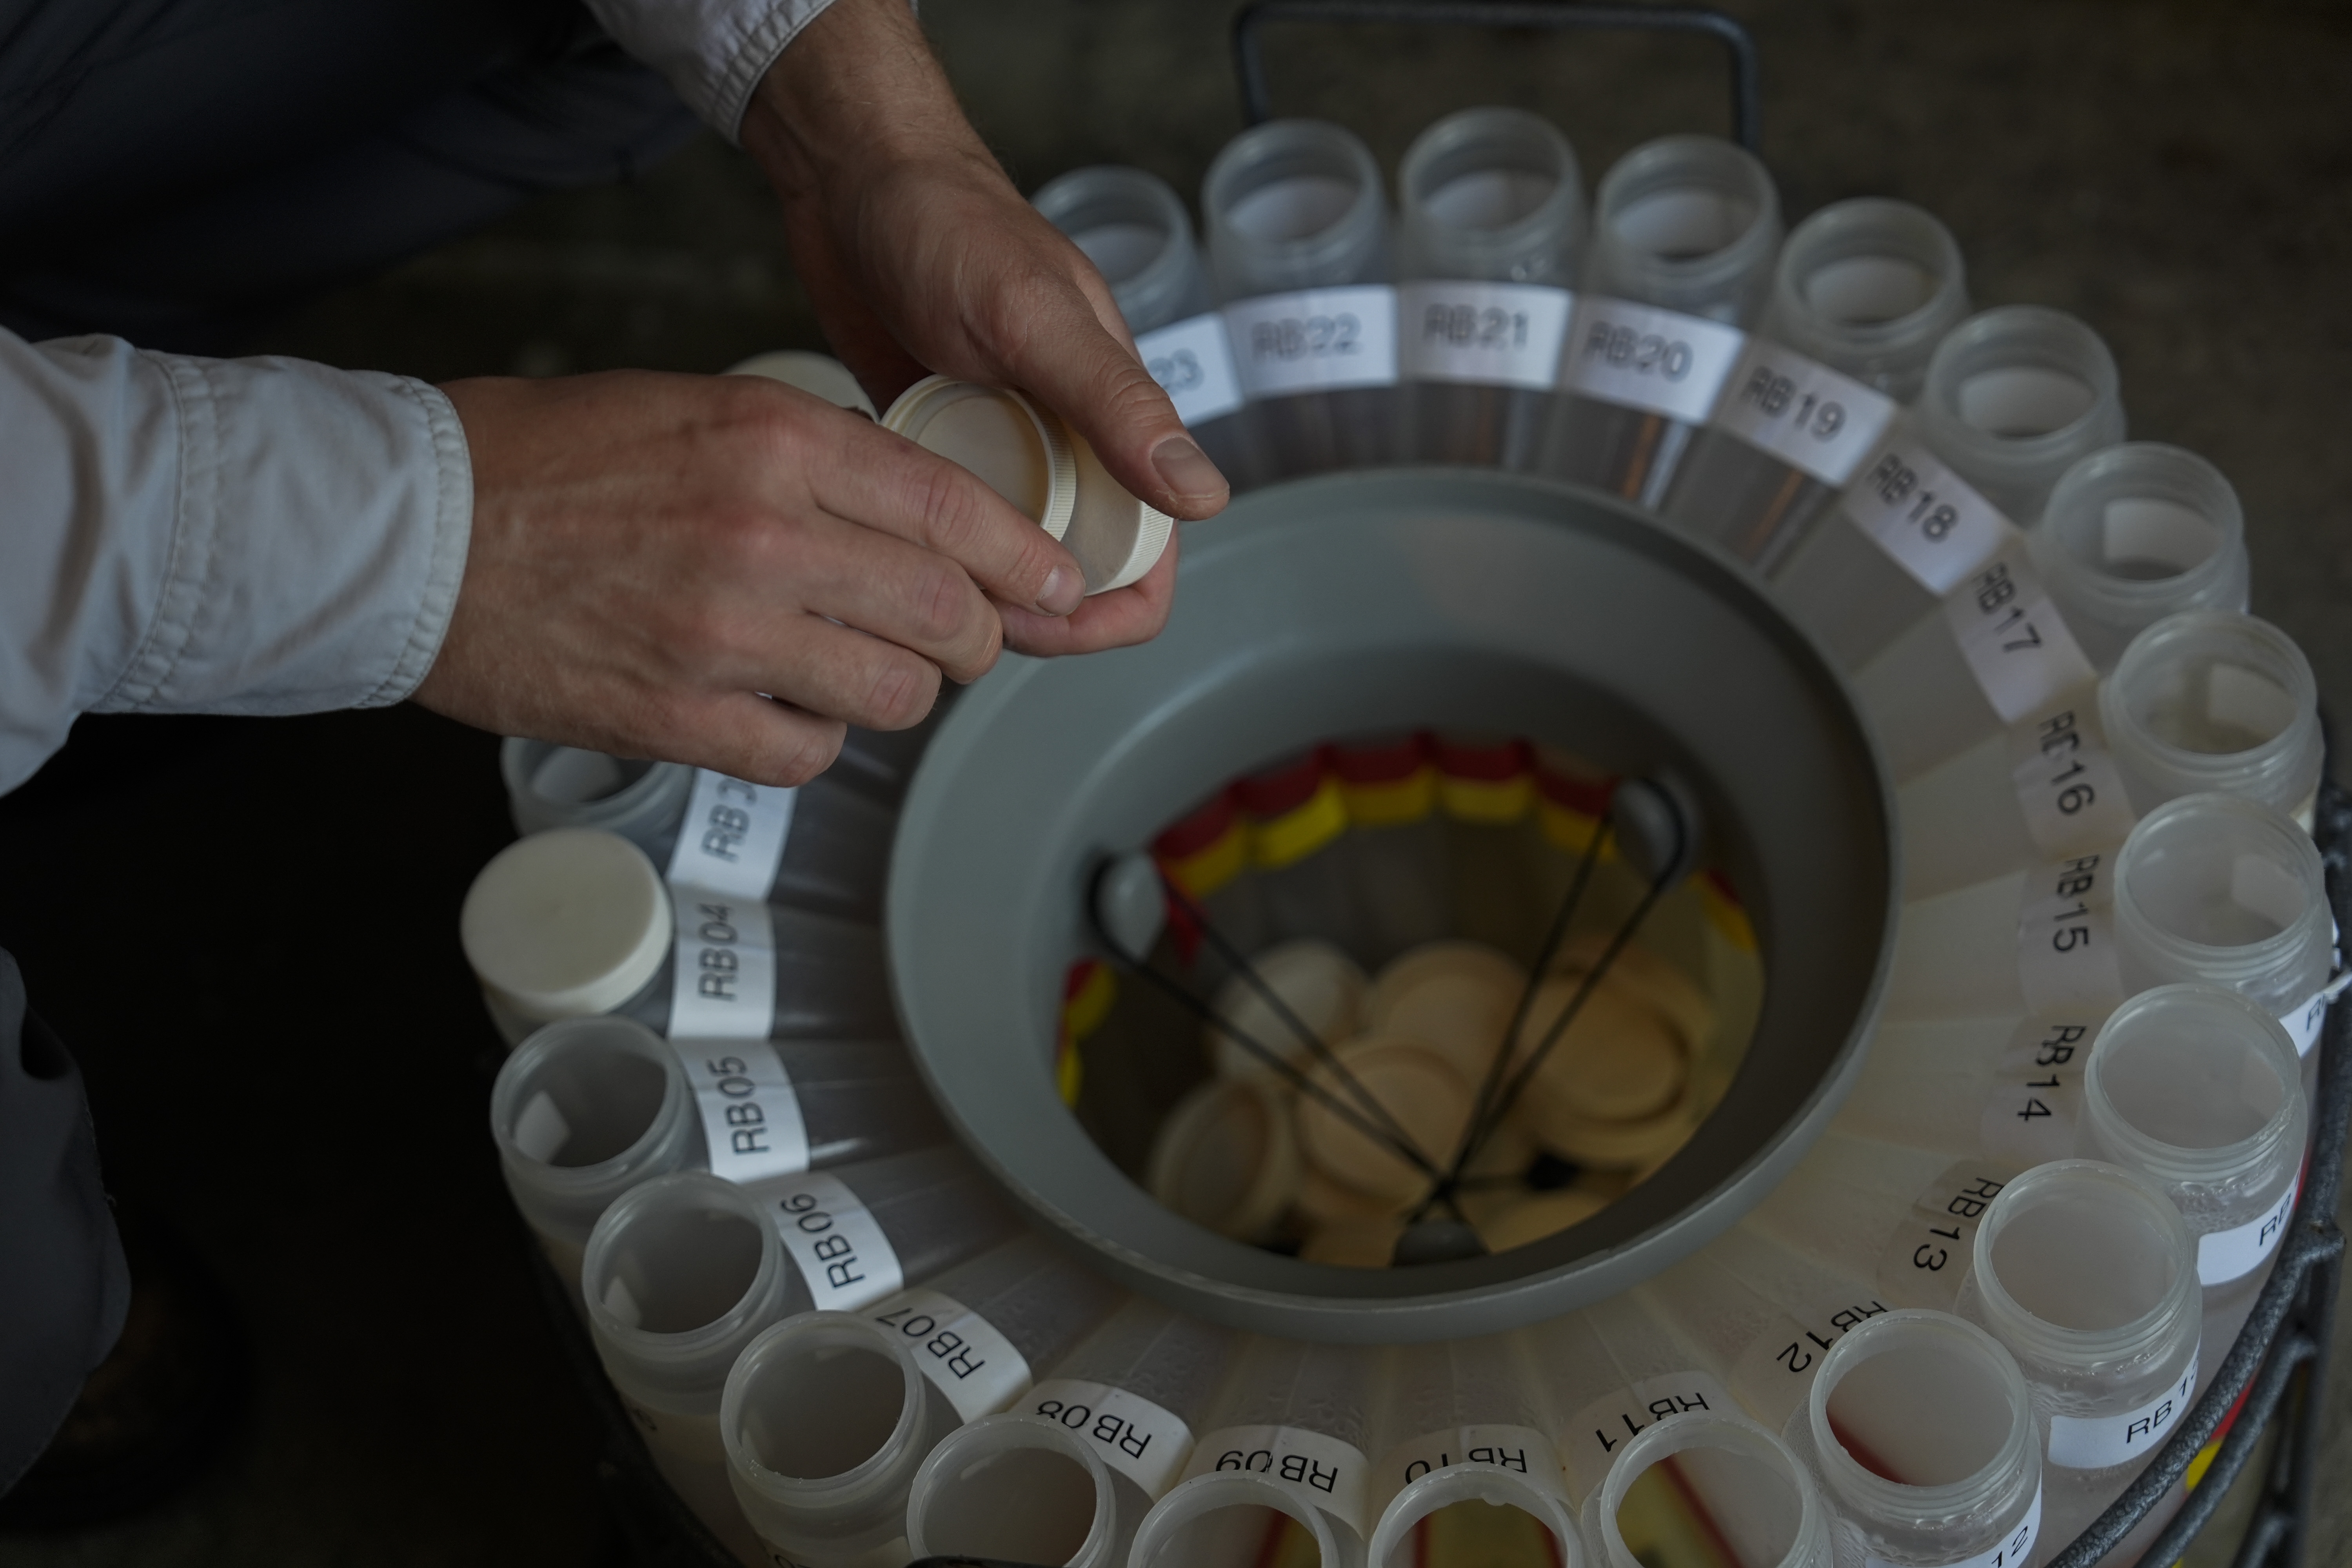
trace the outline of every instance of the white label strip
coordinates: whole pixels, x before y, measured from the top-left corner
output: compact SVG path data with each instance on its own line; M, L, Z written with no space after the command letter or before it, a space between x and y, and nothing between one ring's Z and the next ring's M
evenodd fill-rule
M1180 1480L1219 1471L1242 1471L1262 1474L1289 1484L1308 1500L1339 1519L1360 1536L1369 1536L1374 1519L1366 1512L1370 1461L1354 1446L1326 1435L1290 1426L1265 1425L1222 1428L1205 1435L1198 1442Z
M808 1140L797 1097L777 1050L764 1042L714 1042L679 1039L671 1042L694 1091L712 1174L739 1184L805 1171L809 1162Z
M1018 1408L1055 1422L1089 1440L1105 1463L1134 1481L1155 1501L1171 1488L1182 1472L1193 1447L1192 1433L1179 1416L1149 1400L1105 1384L1058 1378L1038 1385Z
M1589 1497L1603 1479L1619 1449L1634 1436L1658 1420L1696 1408L1737 1413L1727 1393L1712 1375L1696 1370L1646 1379L1588 1404L1566 1425L1562 1430L1560 1457L1578 1497Z
M866 1318L898 1333L924 1375L948 1398L964 1423L1005 1408L1032 1385L1032 1370L1017 1348L986 1320L950 1297L934 1291L914 1290L898 1292L865 1310Z
M2006 1531L1999 1542L1976 1554L1944 1564L1944 1568L2024 1568L2032 1560L2042 1513L2043 1488L2039 1479L2029 1508L2013 1529ZM1864 1553L1865 1568L1916 1568L1912 1564L1895 1565L1874 1554Z
M1237 300L1226 306L1223 312L1242 387L1252 400L1318 391L1392 385L1398 377L1394 291L1390 286L1379 285L1309 290Z
M1556 386L1574 302L1572 292L1558 287L1469 281L1420 280L1399 288L1400 360L1404 378L1545 391Z
M2284 1234L2300 1190L2301 1172L2263 1215L2237 1227L2200 1236L2196 1241L2200 1283L2208 1288L2238 1280L2255 1270L2271 1255Z
M2109 855L2095 852L2072 857L2030 876L2020 917L2018 944L2021 988L2030 1013L2053 1015L2111 1007L2122 998L2113 936Z
M1797 352L1761 338L1750 340L1711 423L1828 486L1844 486L1884 436L1897 410L1894 400Z
M1991 558L2015 531L2000 511L1930 454L1899 421L1841 496L1840 509L1907 573L1939 600Z
M1602 402L1656 413L1689 424L1706 423L1740 356L1746 339L1741 330L1715 321L1603 296L1580 296L1560 372L1563 388Z
M754 785L707 769L698 769L667 874L671 884L706 891L725 899L762 903L771 892L789 834L798 790Z
M2082 1067L2105 1016L2096 1009L2063 1018L2032 1018L2020 1024L1995 1065L1994 1086L1980 1114L1980 1143L1987 1151L2028 1166L2072 1156L2081 1111Z
M2053 1415L2051 1418L2049 1461L2064 1469L2103 1469L2130 1462L2154 1451L2179 1416L2188 1410L2197 1380L2198 1360L2193 1353L2181 1377L2158 1397L2133 1410L2111 1416L2090 1417Z
M808 1287L816 1310L855 1312L898 1291L904 1283L899 1260L877 1221L845 1183L826 1172L809 1172L763 1184L760 1197L771 1207L771 1217Z
M1375 1471L1375 1484L1366 1516L1376 1521L1406 1486L1431 1473L1462 1464L1491 1465L1522 1476L1532 1485L1557 1497L1573 1512L1573 1503L1566 1489L1562 1463L1551 1442L1537 1430L1522 1427L1498 1424L1465 1426L1430 1433L1395 1447L1381 1458Z
M2015 1172L2009 1165L1979 1160L1962 1162L1948 1167L1916 1195L1910 1210L1882 1244L1877 1283L1900 1304L1949 1311L1971 1266L1973 1239L1977 1225Z
M2011 727L2008 734L2012 781L2030 837L2042 852L2055 858L2118 846L2128 834L2135 821L2120 776L2098 730L2093 687L2085 686L2073 694L2072 699Z
M2308 1001L2282 1016L2280 1021L2294 1040L2299 1057L2308 1057L2320 1034L2332 1001L2336 992L2336 986L2332 983L2317 993Z
M1756 1335L1738 1359L1731 1375L1732 1389L1745 1406L1769 1427L1780 1430L1805 1399L1823 1356L1845 1332L1894 1308L1874 1295L1814 1307L1779 1318Z
M1192 427L1234 412L1244 404L1244 395L1223 314L1210 311L1142 335L1136 340L1138 351L1149 372L1171 398L1181 421Z
M2095 683L2097 674L2071 633L2029 562L2022 536L2011 533L2000 550L1944 600L1943 611L1961 652L1989 704L2005 723L2013 723L2043 708L2065 692Z
M696 1040L765 1040L773 1022L776 967L772 926L768 908L762 901L724 898L689 887L674 887L675 931L673 992L667 1032L672 1038Z

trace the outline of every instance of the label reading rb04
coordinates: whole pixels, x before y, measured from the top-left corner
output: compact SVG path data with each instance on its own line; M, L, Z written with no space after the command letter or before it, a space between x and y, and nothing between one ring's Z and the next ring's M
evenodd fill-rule
M767 1038L774 1019L776 958L772 924L768 907L759 901L728 899L690 887L675 886L672 894L676 919L671 1009L667 1032L673 1039L757 1040Z

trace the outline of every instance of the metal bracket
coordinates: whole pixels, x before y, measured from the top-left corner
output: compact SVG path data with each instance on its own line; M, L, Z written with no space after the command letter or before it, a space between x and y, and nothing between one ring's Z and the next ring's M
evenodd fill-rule
M1255 127L1272 117L1258 33L1266 22L1477 26L1490 28L1544 28L1608 32L1676 32L1714 37L1725 45L1730 68L1730 110L1733 140L1751 152L1760 152L1759 54L1755 41L1744 25L1724 13L1705 7L1588 5L1569 0L1256 0L1238 12L1233 26L1233 48L1246 122Z

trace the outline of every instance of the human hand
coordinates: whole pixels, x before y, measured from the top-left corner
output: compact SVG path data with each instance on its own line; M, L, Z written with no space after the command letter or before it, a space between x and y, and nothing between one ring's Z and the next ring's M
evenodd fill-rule
M1228 488L1139 361L1107 286L1081 252L1021 198L964 118L905 0L836 0L782 54L758 88L740 130L744 145L762 165L782 203L789 246L833 347L880 403L930 371L1023 391L1059 413L1133 495L1179 517L1206 517L1223 507ZM1173 544L1158 567L1134 587L1093 597L1065 621L1004 606L1005 641L1017 650L1042 654L1083 652L1147 640L1163 625L1173 593Z
M992 667L1013 624L1042 643L1076 623L1083 578L1069 552L968 472L849 413L769 380L622 371L548 381L467 380L445 387L465 429L474 483L473 532L457 602L438 658L414 695L422 705L472 725L622 755L685 761L775 786L804 782L833 761L847 721L879 729L906 728L929 713L942 676L968 682ZM1098 597L1112 638L1164 612L1172 561L1129 591Z

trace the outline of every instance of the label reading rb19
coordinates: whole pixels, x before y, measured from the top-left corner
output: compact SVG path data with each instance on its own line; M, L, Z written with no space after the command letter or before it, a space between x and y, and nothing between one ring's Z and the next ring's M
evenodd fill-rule
M1713 424L1828 486L1843 487L1881 439L1895 413L1896 403L1880 392L1776 343L1759 338L1750 340L1714 414Z

